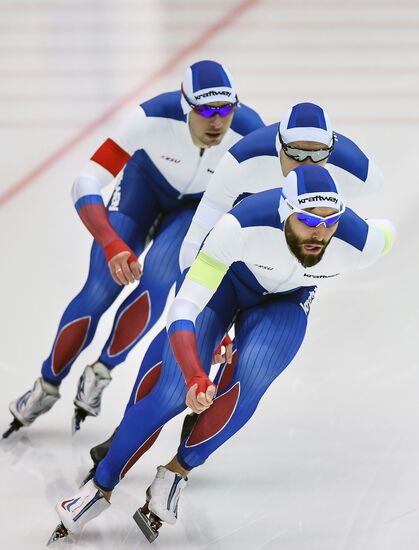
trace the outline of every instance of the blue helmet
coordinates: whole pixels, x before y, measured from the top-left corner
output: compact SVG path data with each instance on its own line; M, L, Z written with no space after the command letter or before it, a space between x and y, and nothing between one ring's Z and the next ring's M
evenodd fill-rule
M318 165L312 164L305 164L297 167L288 174L283 185L279 208L279 212L282 223L293 213L293 207L302 210L309 208L326 207L335 209L342 212L345 208L338 185L328 170Z
M192 108L190 104L195 105L201 105L216 101L224 101L235 104L238 100L236 90L231 76L229 72L224 66L217 62L210 60L204 60L192 64L186 71L182 83L182 93L181 102L184 113L188 113Z
M281 120L279 127L279 133L284 143L286 144L298 141L312 141L322 143L329 147L332 146L334 138L330 119L325 111L319 106L315 104L306 102L297 104L290 108L285 114Z

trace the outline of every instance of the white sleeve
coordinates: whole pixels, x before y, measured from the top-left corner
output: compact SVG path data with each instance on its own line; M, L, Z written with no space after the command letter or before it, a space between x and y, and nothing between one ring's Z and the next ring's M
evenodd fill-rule
M202 252L219 262L229 266L236 261L242 260L245 246L243 230L237 218L230 213L226 213L219 221L208 236L202 248Z
M363 268L373 264L382 256L388 253L391 249L396 238L396 229L392 222L386 219L367 219L366 222L369 227L367 240L361 256L361 260L358 267Z
M124 150L131 155L136 151L144 147L147 135L150 131L149 119L146 115L142 107L138 105L127 115L125 119L112 135L109 137L114 141Z
M191 265L197 254L202 243L209 232L223 215L231 209L236 199L240 193L240 165L228 151L220 162L214 174L211 178L208 187L201 200L196 211L182 245L180 252L179 261L181 272Z
M144 146L149 128L148 121L144 111L141 106L137 106L127 117L117 130L107 137L120 147L128 159L137 150ZM104 187L108 185L114 179L115 175L97 162L90 160L75 179L71 191L74 204L82 197L88 195L98 195ZM107 146L105 141L98 150Z
M209 198L204 194L193 217L191 224L180 249L179 262L181 272L190 267L197 255L201 245L206 236L212 228L225 213L225 207Z
M207 238L202 249L193 263L169 311L167 319L167 328L174 322L180 319L194 321L213 296L232 263L242 258L244 246L243 233L240 225L236 218L230 214L225 214L210 233Z

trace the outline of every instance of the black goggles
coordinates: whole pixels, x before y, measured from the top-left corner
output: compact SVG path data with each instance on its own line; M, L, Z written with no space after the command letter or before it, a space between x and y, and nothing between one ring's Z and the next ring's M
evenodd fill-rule
M200 105L193 104L188 98L182 88L182 94L186 101L192 108L196 113L205 118L210 118L216 114L220 114L223 118L227 116L236 108L238 104L238 98L235 103L228 103L224 105L220 106Z
M323 148L316 150L308 150L292 147L285 143L282 138L280 132L278 132L280 142L283 150L286 155L294 160L298 162L302 162L308 158L310 158L312 162L317 163L328 158L332 152L334 148L335 142L335 133L332 134L332 145L327 148Z

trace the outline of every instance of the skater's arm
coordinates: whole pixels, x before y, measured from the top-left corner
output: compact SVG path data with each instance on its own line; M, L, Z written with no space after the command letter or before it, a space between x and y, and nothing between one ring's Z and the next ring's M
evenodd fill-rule
M392 222L386 219L368 219L366 222L368 226L368 235L359 266L361 268L367 267L373 264L382 256L386 255L392 248L396 239L396 229Z
M195 327L196 318L217 290L229 266L208 255L202 250L192 265L179 292L170 309L168 317L168 334L174 355L183 373L189 390L196 382L199 392L205 392L210 382L202 365L198 354Z
M348 258L352 255L353 259L358 258L351 265L355 268L361 269L372 265L389 252L392 248L396 238L396 230L392 222L386 219L364 219L359 216L351 209L347 208L340 221L336 232L334 238L338 239L351 245L352 249L351 253Z
M328 165L333 173L338 179L340 188L346 199L367 195L378 192L383 188L384 182L383 174L373 160L367 156L365 152L354 142L342 134L336 134L336 140L334 149L328 161Z
M184 322L172 324L168 331L171 346L176 360L181 368L187 383L187 393L185 401L187 406L191 408L196 413L201 413L210 406L215 394L215 387L202 367L197 348L196 336L193 327Z
M136 256L129 246L120 238L109 221L108 214L100 191L113 180L124 167L131 157L134 151L141 147L145 139L147 131L146 117L141 107L137 107L124 124L113 136L106 139L92 156L89 162L75 180L72 189L72 196L75 207L82 221L94 238L102 247L113 278L119 284L127 284L139 279L141 271Z
M181 273L192 265L206 236L218 221L230 208L216 201L209 199L205 193L204 193L192 220L191 224L180 249L179 260L179 264Z
M174 355L184 375L188 389L188 397L206 393L209 387L214 387L201 363L198 351L195 330L195 321L197 317L216 292L231 264L240 257L241 249L240 225L234 217L227 213L220 221L209 235L201 251L192 265L170 309L168 316L168 334ZM195 410L187 399L187 405L197 412L203 412Z
M232 208L235 201L241 192L242 168L235 158L228 151L219 164L214 174L211 178L208 186L199 204L187 233L181 247L179 258L180 268L181 272L190 267L195 259L205 238L211 230L223 216L227 212Z

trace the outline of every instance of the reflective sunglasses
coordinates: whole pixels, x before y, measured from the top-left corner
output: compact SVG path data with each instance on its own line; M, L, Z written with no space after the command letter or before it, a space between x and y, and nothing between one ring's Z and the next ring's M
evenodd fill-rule
M335 135L333 132L333 138L332 145L328 148L323 148L316 150L308 150L292 147L286 144L283 140L279 131L279 138L282 148L287 156L297 161L298 162L302 162L308 158L312 159L312 162L317 163L328 158L333 150L335 143Z
M210 118L216 114L220 114L220 116L224 118L230 114L236 106L236 104L228 104L218 107L206 105L193 106L194 112L205 118Z
M229 115L235 108L238 104L238 100L234 103L229 103L218 107L214 106L206 105L197 105L192 103L188 98L182 88L182 93L184 97L187 102L197 114L205 118L210 118L216 114L220 114L223 118Z
M345 211L346 207L344 206L339 212L325 217L319 216L293 206L286 198L285 201L292 211L296 213L296 218L303 223L308 226L314 228L319 226L323 223L326 228L329 228L338 222L342 215Z

